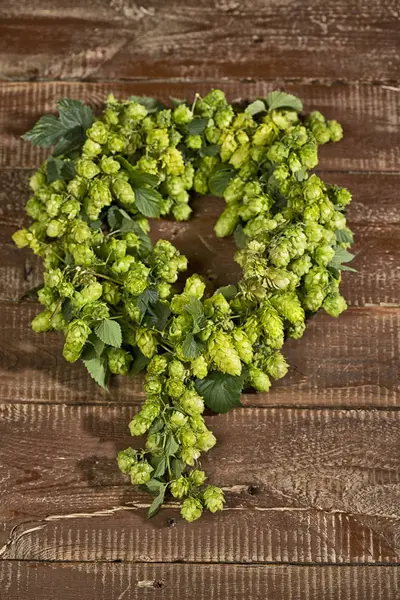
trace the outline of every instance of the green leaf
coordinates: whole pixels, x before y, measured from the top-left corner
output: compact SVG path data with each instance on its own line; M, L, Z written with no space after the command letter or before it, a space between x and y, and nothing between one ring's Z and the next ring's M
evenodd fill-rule
M215 292L214 295L219 293L223 295L225 299L230 300L234 298L237 295L238 291L236 286L232 284L218 288Z
M85 130L91 127L94 121L94 115L90 107L84 104L80 101L67 98L58 100L57 107L60 117L60 121L66 129L71 129L76 126L80 125Z
M269 109L269 110L280 109L290 109L299 112L303 109L303 105L300 99L293 95L280 91L272 91L267 95L266 99Z
M67 131L57 144L53 150L53 156L58 156L67 154L73 151L78 149L82 146L86 139L86 135L84 130L81 126L77 126Z
M170 432L168 436L167 441L165 446L165 450L166 456L173 456L178 451L179 447L179 445L175 439L175 438L172 432Z
M355 256L349 252L344 248L337 246L335 250L335 254L333 258L327 266L335 272L342 271L357 272L357 270L344 264L351 261ZM338 272L336 275L338 276Z
M203 156L209 156L213 157L218 155L220 151L221 147L219 144L211 144L209 145L203 145L200 150L200 155Z
M164 456L158 464L153 474L152 475L154 478L161 477L163 476L166 470L167 466L166 458Z
M121 347L122 341L122 332L119 323L114 320L110 319L104 319L96 326L95 331L96 335L106 344L117 348Z
M208 183L210 191L213 195L222 197L224 192L230 181L234 176L236 172L233 167L222 162L214 171L210 178Z
M134 232L139 238L141 243L140 250L142 254L148 254L152 249L152 243L150 238L143 230L137 221L134 221L126 211L116 206L111 206L108 210L107 215L107 219L111 230L113 231L118 229L122 233Z
M133 188L142 187L145 185L151 185L149 186L154 187L159 183L159 179L156 175L143 172L136 169L127 159L122 156L115 156L115 158L123 167L129 174L130 182Z
M175 478L177 479L181 476L184 471L186 467L186 463L182 460L178 458L174 458L172 461L172 468Z
M44 115L39 120L30 131L29 131L22 136L24 140L29 141L36 146L46 148L57 143L65 133L65 128L58 118L54 115Z
M153 189L147 188L135 188L135 194L136 206L143 215L147 217L160 218L160 202L162 201L162 197L160 193Z
M244 112L250 115L250 116L254 116L262 112L266 112L266 107L264 102L260 99L257 100L248 105Z
M171 102L173 108L175 108L180 105L183 104L187 104L187 100L174 97L170 96L169 98Z
M75 176L75 166L73 162L69 160L60 159L50 155L47 162L47 178L50 183L57 180L63 180L68 181Z
M103 341L98 338L94 332L87 339L82 355L83 360L89 360L95 358L99 358L102 354L104 350L105 345Z
M63 316L64 320L68 322L72 320L73 312L73 307L72 302L70 298L65 298L62 303L61 311Z
M146 107L149 114L157 112L166 108L168 108L156 99L152 97L142 96L137 96L133 95L129 97L130 101L136 102Z
M134 377L143 370L144 370L150 361L150 359L146 357L141 353L139 349L135 348L135 353L136 355L129 372L129 377Z
M104 389L107 390L108 370L108 366L105 357L98 357L87 360L82 360L85 366L89 373L96 383Z
M145 323L150 326L162 331L165 329L167 322L171 312L167 303L161 301L157 301L156 303L149 305L147 312L145 316Z
M161 417L157 417L153 422L149 430L149 434L157 433L163 429L164 425L164 421Z
M198 357L201 353L203 349L203 344L200 342L195 340L193 333L189 333L185 338L182 345L182 351L184 356L189 360L193 360Z
M193 329L192 333L197 333L204 327L205 323L205 319L202 302L195 296L191 296L188 303L184 306L184 310L192 316L193 320Z
M34 145L45 147L56 145L53 151L53 156L58 156L69 152L80 147L86 138L86 129L90 127L94 120L94 116L90 108L79 101L65 98L60 100L57 104L59 112L59 117L52 115L46 115L42 116L32 129L23 136L24 139L29 141Z
M303 167L298 171L297 171L294 175L297 181L300 182L304 181L307 177L307 173L308 173L307 169L304 167Z
M215 412L220 413L225 413L237 406L241 406L240 398L242 389L244 384L244 380L243 376L234 376L216 371L212 371L208 376L203 379L196 379L195 384L196 389L203 398L206 405Z
M140 311L143 316L148 309L151 303L156 303L158 299L159 295L157 289L148 288L138 296L136 300L136 304Z
M153 474L153 478L148 481L145 485L144 487L148 489L151 493L156 494L158 495L161 489L165 487L166 485L165 483L154 478Z
M148 517L149 519L156 515L159 511L164 501L166 487L165 484L162 488L160 487L159 493L157 497L155 498L148 511Z
M348 229L343 229L341 230L337 230L336 233L336 239L339 243L352 244L354 240L352 232Z
M209 119L207 118L194 118L191 122L187 124L187 131L189 135L201 135L207 127Z
M246 245L248 240L248 238L244 233L242 225L238 224L236 227L233 235L236 245L239 249L243 249Z

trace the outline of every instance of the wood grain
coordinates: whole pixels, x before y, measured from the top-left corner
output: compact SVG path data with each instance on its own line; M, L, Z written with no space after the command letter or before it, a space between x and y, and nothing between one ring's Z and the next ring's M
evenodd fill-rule
M254 99L258 95L264 96L269 91L277 86L263 81L247 82L214 79L206 81L175 82L171 81L126 83L111 81L97 84L52 82L48 83L6 83L0 84L0 167L36 167L49 153L45 150L36 148L20 139L21 134L28 130L43 113L54 111L56 102L61 97L74 97L87 102L97 109L101 107L108 93L112 91L116 96L122 98L133 94L154 96L167 101L169 96L192 98L196 92L204 94L213 87L222 87L230 98ZM318 108L330 118L337 118L344 125L345 139L338 144L330 144L321 149L320 167L327 170L374 171L398 171L400 154L398 131L400 123L400 106L398 89L386 86L348 85L284 85L284 89L298 95L303 99L306 111Z
M6 562L0 563L0 577L8 600L75 600L80 597L86 600L177 600L206 600L217 598L221 600L242 600L247 596L254 600L322 600L397 600L400 592L400 569L393 567L357 567L273 566L205 565L93 564L60 564L36 562Z
M322 0L299 2L292 0L284 2L256 0L246 4L230 0L173 1L153 0L142 5L123 0L108 2L100 0L83 4L77 0L53 3L42 0L26 0L16 3L11 0L3 0L1 4L0 47L0 70L3 77L25 79L93 79L118 77L122 79L187 77L220 79L224 77L344 80L398 82L400 70L398 24L398 3L394 0L383 3L378 0L351 3L341 0L328 4Z
M400 461L400 423L396 412L307 410L293 409L240 409L226 415L209 416L206 421L220 441L203 463L211 481L223 486L227 496L227 509L219 515L206 515L198 522L188 525L181 520L174 504L166 508L151 522L144 520L149 498L132 487L117 470L114 457L118 450L141 442L130 437L126 425L138 408L127 406L75 406L2 404L0 421L1 447L4 464L0 487L2 499L1 520L6 525L0 537L3 558L38 560L98 560L222 562L284 562L363 563L400 562Z
M371 407L378 406L399 406L399 342L400 312L393 307L378 309L350 309L337 320L321 313L310 321L306 333L300 341L288 340L284 347L284 353L291 367L287 376L275 383L269 394L246 394L243 401L249 405L267 406L272 405ZM91 379L81 363L68 364L62 356L63 336L59 333L34 334L30 328L30 321L40 308L35 303L27 302L23 304L3 304L0 326L0 355L1 359L0 380L2 399L11 402L79 403L86 402L137 402L143 399L141 378L115 377L112 381L109 394L100 389Z
M341 290L350 306L381 305L400 305L400 204L399 200L400 176L392 174L349 174L322 171L320 175L327 182L343 185L351 190L354 198L348 217L350 225L354 231L356 243L352 251L356 254L354 265L358 273L344 276ZM236 248L232 239L217 239L212 229L224 205L223 200L216 198L195 197L193 201L194 215L192 221L179 223L164 220L152 222L152 239L164 238L169 239L189 258L189 271L202 273L207 280L210 293L221 286L237 281L240 276L240 269L233 259ZM17 301L24 293L43 282L41 260L28 249L20 250L12 243L11 236L16 229L30 223L25 214L25 205L29 195L28 176L32 172L18 169L2 169L0 173L0 252L3 259L0 265L0 277L4 284L0 291L0 301ZM192 243L194 235L197 243Z

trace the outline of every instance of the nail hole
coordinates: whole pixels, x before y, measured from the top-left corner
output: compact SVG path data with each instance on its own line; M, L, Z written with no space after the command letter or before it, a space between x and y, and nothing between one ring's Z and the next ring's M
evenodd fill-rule
M259 488L255 486L249 486L247 490L248 494L251 495L257 495L255 494L259 493Z
M176 522L174 518L169 518L167 522L169 527L174 527L176 526Z

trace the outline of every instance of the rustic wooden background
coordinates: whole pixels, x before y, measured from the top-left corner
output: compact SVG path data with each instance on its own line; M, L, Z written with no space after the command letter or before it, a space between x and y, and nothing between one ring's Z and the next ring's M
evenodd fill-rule
M400 3L396 0L302 0L252 0L154 0L142 3L129 0L1 0L0 5L0 292L1 314L0 596L1 600L244 600L394 600L400 598L400 434L399 405L400 243L399 165L400 149ZM344 277L343 289L350 308L338 321L322 314L312 320L302 341L287 343L285 350L292 366L289 376L269 393L244 396L244 409L207 418L220 443L204 462L211 481L224 485L227 510L188 525L172 503L150 522L145 519L148 497L133 489L116 470L115 453L131 442L126 425L143 398L140 383L117 379L108 395L95 386L79 365L69 366L61 357L61 338L57 334L33 335L28 324L38 308L35 302L17 298L41 281L40 262L29 252L18 251L9 239L14 230L25 223L24 206L28 196L27 179L46 154L19 139L43 112L53 111L57 97L72 96L99 108L107 93L189 97L215 86L224 88L230 99L255 97L279 86L304 98L306 110L317 108L344 123L345 141L323 149L319 170L328 181L347 186L355 193L349 217L356 236L357 274ZM214 199L195 200L195 224L160 223L154 233L169 237L209 279L211 286L231 281L236 276L231 243L214 239L211 226L222 206Z

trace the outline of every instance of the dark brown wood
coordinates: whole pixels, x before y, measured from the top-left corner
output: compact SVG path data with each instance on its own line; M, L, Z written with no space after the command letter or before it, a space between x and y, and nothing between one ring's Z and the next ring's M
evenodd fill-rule
M220 87L225 90L230 100L238 98L251 100L276 88L276 84L263 82L244 82L214 78L207 81L161 82L149 82L123 83L115 81L94 84L84 83L6 83L0 84L0 167L34 167L47 157L47 150L35 148L19 138L45 112L55 111L56 100L63 96L78 98L89 103L95 108L101 108L108 93L112 92L118 97L126 97L132 94L155 96L162 100L168 100L169 96L193 98L196 92L205 94L213 87ZM299 95L303 99L306 112L318 108L330 118L337 118L344 125L345 137L341 144L329 144L321 149L320 167L327 170L366 171L398 171L400 155L398 132L400 121L399 90L389 86L297 84L283 86L285 90Z
M400 305L400 206L399 200L400 176L392 174L350 174L321 171L321 176L325 181L346 186L352 191L354 199L348 214L349 222L354 231L356 243L353 250L356 255L354 265L358 272L350 275L344 274L342 290L350 306ZM210 291L235 281L240 277L240 269L233 259L236 248L232 238L221 240L217 239L212 229L224 205L223 199L198 197L193 200L194 216L191 221L181 223L154 220L152 224L152 234L154 239L161 237L169 239L189 258L189 271L198 272L205 276ZM18 228L29 223L24 211L29 194L28 178L32 171L16 169L2 169L0 173L0 250L3 260L0 266L0 275L5 284L0 291L0 300L15 301L26 292L42 282L41 260L28 249L21 251L12 242L11 235ZM194 234L197 243L192 243Z
M127 433L127 423L138 407L74 406L7 404L1 406L1 447L5 465L0 490L3 500L1 519L6 526L1 536L2 558L38 560L104 560L220 562L373 563L400 562L399 532L400 424L397 413L392 411L373 412L285 409L240 409L228 414L206 417L219 442L203 462L211 482L223 485L227 495L227 509L219 515L206 515L199 521L190 525L182 521L174 504L166 508L151 522L144 519L150 498L132 487L118 471L115 462L115 452L136 441Z
M216 597L220 600L242 600L246 597L256 600L305 600L320 600L325 597L331 600L397 600L400 592L400 569L395 567L344 567L328 566L323 568L313 566L185 565L113 564L74 564L68 563L60 564L36 562L14 562L6 561L0 564L0 576L7 598L17 598L21 600L75 600L80 597L86 600L188 600L205 600Z
M395 600L400 595L399 460L400 441L398 365L399 297L399 124L400 43L397 0L354 3L342 0L333 3L259 0L253 2L153 0L143 4L122 0L88 2L28 0L0 2L0 209L0 403L0 564L1 596L11 600L129 600L181 599L322 600ZM54 111L57 98L71 96L88 102L98 111L110 90L121 98L133 94L185 97L206 92L212 87L223 87L230 99L252 99L278 87L303 97L306 112L315 108L344 123L345 141L322 148L320 167L326 180L350 187L355 197L348 217L356 235L357 274L344 277L343 290L351 307L338 321L320 314L310 322L304 339L284 345L292 371L267 394L243 396L244 409L206 419L220 442L203 463L212 482L224 485L228 509L189 525L180 520L177 506L170 502L151 523L144 518L150 498L130 485L116 469L115 452L133 442L126 425L143 398L140 379L116 378L108 395L97 388L80 366L66 364L61 355L62 340L59 334L35 335L28 324L38 307L33 301L14 302L22 293L40 281L40 262L28 252L16 250L9 239L14 229L24 223L27 169L37 167L47 154L19 139L42 113ZM214 239L211 226L222 206L218 200L195 199L196 221L180 224L160 222L153 229L154 236L168 237L189 256L192 268L206 275L210 289L233 280L238 272L232 260L233 243ZM88 84L70 79L104 82Z
M142 5L125 0L114 2L100 1L83 3L78 0L50 3L28 0L16 3L12 0L5 0L1 4L0 49L0 70L3 77L25 79L43 78L47 79L150 78L192 77L196 79L232 77L245 78L351 80L361 81L398 82L400 70L398 24L398 5L395 0L354 3L341 0L328 4L322 0L277 2L257 0L250 3L225 0L219 2L190 0L186 2L157 0Z
M382 407L399 406L399 361L398 336L400 315L397 308L354 308L347 311L337 320L321 313L309 321L306 333L301 340L289 340L284 347L284 353L291 367L287 376L274 384L269 394L249 394L244 396L244 403L253 406L280 406L284 405L344 407ZM112 381L109 394L100 389L90 378L82 364L68 364L62 357L63 336L59 333L34 334L30 328L30 321L40 308L36 303L26 302L22 304L1 304L2 318L0 325L0 355L1 359L0 380L2 399L11 402L81 403L86 402L135 402L143 399L141 378L115 377Z

